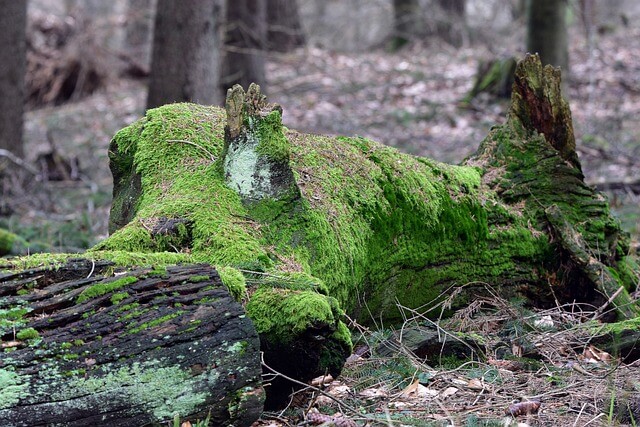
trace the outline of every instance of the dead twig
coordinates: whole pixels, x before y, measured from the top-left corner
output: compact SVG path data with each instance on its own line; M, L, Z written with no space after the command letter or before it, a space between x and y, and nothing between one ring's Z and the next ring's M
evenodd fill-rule
M24 169L30 173L34 175L39 175L39 171L33 166L14 154L8 150L4 149L0 149L0 156L5 157L18 166Z

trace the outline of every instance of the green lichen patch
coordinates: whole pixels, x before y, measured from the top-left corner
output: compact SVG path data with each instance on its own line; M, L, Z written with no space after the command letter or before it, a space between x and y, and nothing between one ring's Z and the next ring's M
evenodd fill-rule
M18 374L13 371L4 369L0 369L0 409L8 408L14 405L27 395L28 391L28 381L24 381Z
M162 367L153 362L143 363L136 363L128 367L122 367L101 377L75 378L70 380L66 389L61 392L59 398L63 399L73 396L113 390L116 394L110 399L121 399L129 404L150 408L153 414L154 421L158 422L172 418L176 414L183 416L194 414L206 400L207 394L202 392L194 392L196 380L189 371L177 366Z
M134 276L127 276L112 281L99 283L88 287L79 294L76 301L78 303L82 303L86 301L115 291L134 283L138 281L138 278Z

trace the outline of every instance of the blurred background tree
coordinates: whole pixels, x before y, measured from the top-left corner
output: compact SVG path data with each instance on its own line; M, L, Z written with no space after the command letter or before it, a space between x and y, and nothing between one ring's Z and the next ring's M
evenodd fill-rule
M267 0L267 42L268 50L279 52L288 52L295 48L305 45L305 36L302 27L297 0Z
M221 100L218 90L219 77L220 47L216 23L216 15L219 11L214 0L158 0L155 20L151 66L147 104L147 109L169 103L188 101L204 104L218 104Z
M267 0L234 0L227 3L224 38L224 56L222 70L221 84L224 91L235 84L239 84L246 88L253 82L259 84L265 92L267 85L265 74L265 53L267 41Z
M0 148L8 150L17 156L22 156L24 151L23 146L23 115L25 100L25 87L24 82L26 67L26 34L27 4L25 0L0 0L0 61Z
M560 67L565 73L569 71L568 44L567 19L568 19L568 0L527 0L527 51L533 53L538 53L543 64L549 64Z

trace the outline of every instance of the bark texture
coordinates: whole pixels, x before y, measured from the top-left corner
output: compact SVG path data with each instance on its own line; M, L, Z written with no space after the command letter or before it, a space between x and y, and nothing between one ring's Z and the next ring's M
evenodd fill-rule
M216 104L220 102L218 89L219 75L219 58L220 44L217 32L215 15L217 8L215 1L205 0L186 0L177 2L172 0L158 0L154 29L151 70L147 103L147 109L169 103L189 101L204 104Z
M5 426L65 425L74 426L98 425L125 426L170 422L177 413L182 420L205 419L210 413L211 425L229 425L248 426L260 416L264 395L260 380L259 341L253 325L244 315L244 310L230 295L214 269L205 265L174 267L153 270L149 268L119 269L115 277L113 262L76 259L55 267L41 267L3 274L0 278L0 341L3 351L0 361L0 423Z
M0 0L0 9L0 51L0 148L8 150L21 157L23 153L23 118L25 98L25 85L24 80L26 68L26 27L27 1Z
M565 0L528 0L527 5L527 51L531 53L538 53L543 65L549 64L561 68L566 76L569 69L567 23L566 25L567 13L567 6L568 2Z
M125 42L130 52L134 55L136 62L146 69L150 66L151 58L151 48L153 44L153 32L154 12L156 9L157 0L128 0Z

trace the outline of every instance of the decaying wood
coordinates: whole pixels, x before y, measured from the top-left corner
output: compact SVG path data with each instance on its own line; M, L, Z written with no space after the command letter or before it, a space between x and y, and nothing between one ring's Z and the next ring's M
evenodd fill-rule
M168 422L177 414L184 420L211 417L211 425L249 425L261 414L263 398L260 376L259 344L256 332L241 306L229 294L214 269L206 265L177 266L161 271L138 268L114 273L113 263L76 259L56 268L35 268L0 276L0 333L2 352L0 361L0 424L7 426L28 426L58 424L73 426L101 425L126 426Z

